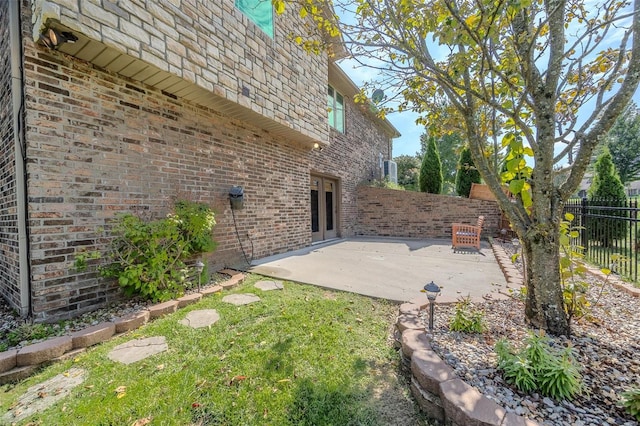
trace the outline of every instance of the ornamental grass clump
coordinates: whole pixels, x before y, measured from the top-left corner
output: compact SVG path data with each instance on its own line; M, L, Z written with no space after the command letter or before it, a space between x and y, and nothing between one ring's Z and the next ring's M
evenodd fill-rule
M622 393L621 397L621 406L630 414L637 420L640 421L640 388L634 388Z
M476 309L468 296L458 301L455 306L455 312L453 317L451 320L449 327L451 331L455 331L469 333L481 333L485 330L484 321L484 315L483 311Z
M558 348L551 345L551 341L542 330L537 333L531 332L524 342L524 346L516 353L506 338L498 341L495 348L498 356L498 368L503 371L503 378L509 383L514 385L519 390L526 393L537 392L558 400L571 399L582 390L582 378L576 361L573 355L571 347Z

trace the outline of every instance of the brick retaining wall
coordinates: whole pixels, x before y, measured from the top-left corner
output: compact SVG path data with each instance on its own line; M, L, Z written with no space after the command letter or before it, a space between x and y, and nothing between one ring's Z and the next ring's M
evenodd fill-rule
M356 235L422 238L451 238L451 223L464 223L475 224L479 215L485 215L485 223L483 229L483 237L498 235L501 216L500 209L495 201L478 200L452 196L361 186L358 190L357 204L358 208L358 224L356 228Z

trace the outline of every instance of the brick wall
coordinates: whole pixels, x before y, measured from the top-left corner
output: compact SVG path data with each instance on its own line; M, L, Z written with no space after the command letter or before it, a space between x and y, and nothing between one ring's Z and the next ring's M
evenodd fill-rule
M227 195L232 185L245 187L245 209L235 213L239 231L248 255L252 254L247 235L251 236L255 258L303 247L310 243L309 218L309 152L245 123L234 121L214 112L179 100L43 48L28 46L26 51L27 101L28 178L34 313L38 319L50 319L73 315L92 309L117 295L116 289L89 273L79 274L72 272L72 262L78 252L99 247L97 228L105 226L116 213L135 210L153 216L167 213L174 198L186 198L204 202L215 208L217 223L214 235L220 246L209 259L213 267L237 263L241 257Z
M10 60L11 62L9 27L9 2L0 2L0 63L5 64L0 69L0 221L0 294L15 307L21 307L18 282L19 280L18 239L16 185L16 177L14 141L12 87Z
M310 171L338 177L341 185L340 235L353 235L356 223L356 184L378 176L378 153L390 158L388 136L346 96L346 134L328 132L326 105L327 66L326 55L300 57L301 51L286 44L286 31L292 29L296 21L279 17L275 42L268 38L233 7L233 0L218 2L176 0L168 3L133 1L116 3L104 1L105 15L88 16L96 2L36 1L32 4L55 3L63 25L81 29L96 39L112 45L116 37L143 37L125 23L133 23L148 31L151 45L156 43L152 31L167 44L166 56L140 42L137 50L129 46L125 52L159 67L158 59L166 60L171 71L188 81L193 81L221 96L235 97L247 77L258 94L248 107L330 144L321 152L308 150L295 141L275 135L249 123L183 100L136 81L34 43L28 27L24 38L25 70L28 212L33 312L36 319L48 321L71 317L94 309L120 296L116 283L98 278L95 270L81 273L73 270L73 260L80 252L106 247L98 229L106 228L117 213L134 211L151 218L168 213L174 199L188 199L209 204L217 214L214 235L219 247L207 260L212 269L243 263L242 247L249 257L258 258L300 248L311 243L309 181ZM245 209L231 213L227 193L233 184L245 187ZM193 65L193 52L204 46L209 67ZM24 0L23 24L31 26L31 2ZM175 13L176 31L164 24L151 27L166 19L167 12ZM187 56L178 70L171 52L175 48ZM201 79L213 73L220 78L214 88ZM224 36L230 40L218 43L216 32L224 20ZM196 25L201 19L212 20L206 25ZM193 33L184 24L194 24ZM192 46L194 36L199 48ZM186 50L172 43L178 41Z
M389 138L381 127L364 112L361 106L355 104L350 96L345 96L345 134L331 129L331 143L320 152L312 152L311 170L316 173L337 177L340 181L341 196L339 217L340 229L340 236L345 237L354 236L358 219L357 198L357 193L356 189L358 185L381 177L381 170L379 166L379 155L382 154L384 159L391 158Z
M318 140L327 141L326 107L327 55L308 55L289 38L290 33L306 35L295 4L288 4L284 15L274 15L274 39L270 38L239 10L234 5L234 0L128 0L119 2L94 0L73 1L63 0L32 0L36 21L36 34L47 25L48 21L43 22L43 10L45 18L88 36L134 58L140 59L230 101L237 103L277 122ZM239 96L246 89L251 97Z
M451 238L451 224L455 222L475 224L478 216L484 215L483 237L494 236L499 232L501 213L495 201L486 201L443 195L360 186L357 190L358 220L356 235L405 237L418 238Z

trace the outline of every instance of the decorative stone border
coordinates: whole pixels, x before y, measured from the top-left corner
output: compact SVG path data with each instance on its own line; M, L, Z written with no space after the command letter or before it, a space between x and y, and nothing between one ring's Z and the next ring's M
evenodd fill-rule
M430 417L440 422L457 426L480 425L511 426L537 426L537 422L507 411L501 406L483 395L475 388L458 378L455 373L432 349L429 336L419 318L419 312L427 306L410 303L405 303L400 306L398 319L396 323L396 345L401 351L404 364L411 370L411 391L421 409Z
M162 317L188 305L195 303L205 297L233 288L242 283L245 277L243 273L233 270L226 269L219 272L230 275L229 279L220 284L203 289L198 293L189 294L178 299L153 305L144 310L127 315L112 322L104 322L67 335L50 339L34 344L0 353L0 384L21 380L29 376L35 372L42 366L74 357L83 352L89 347L106 341L115 336L138 328L151 320Z
M462 426L470 425L525 426L534 426L539 424L530 419L508 412L500 405L484 396L480 392L457 377L452 369L432 350L429 336L426 332L423 321L419 317L419 311L428 308L428 302L406 303L401 305L395 328L395 343L397 348L401 350L404 364L411 372L411 391L418 404L427 415L443 423ZM493 252L507 282L506 290L499 290L504 294L512 296L511 292L518 292L523 285L523 277L500 244L490 239ZM633 286L613 276L609 276L608 280L615 287L634 297L640 297L640 289ZM608 278L598 269L585 265L588 272L601 279Z
M476 389L457 377L455 373L432 349L429 336L426 332L424 323L419 316L419 311L429 307L426 299L423 303L405 303L400 306L395 329L395 345L401 352L404 364L411 372L411 391L421 409L430 417L442 423L460 426L474 425L519 426L535 426L539 423L507 411L503 407L483 395ZM507 288L499 291L511 297L511 292L517 292L523 284L523 277L515 267L502 246L491 241L494 254L507 282Z

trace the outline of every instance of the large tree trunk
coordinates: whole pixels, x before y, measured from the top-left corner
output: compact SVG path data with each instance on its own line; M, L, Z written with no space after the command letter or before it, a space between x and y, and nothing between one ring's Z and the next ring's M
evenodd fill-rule
M533 327L547 330L550 334L568 336L570 332L570 326L564 308L562 289L560 282L559 253L559 230L557 225L550 224L544 229L535 229L542 226L538 224L533 226L524 236L521 240L525 265L526 291L527 289L525 312L527 319Z

